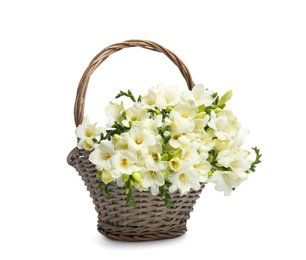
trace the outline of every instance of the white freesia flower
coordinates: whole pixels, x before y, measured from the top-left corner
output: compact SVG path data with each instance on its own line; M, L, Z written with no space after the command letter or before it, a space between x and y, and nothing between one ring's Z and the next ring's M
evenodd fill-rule
M162 84L158 84L158 88L159 90L157 94L158 98L161 98L165 100L166 101L166 105L159 107L163 109L167 107L168 106L175 106L180 100L180 96L178 87L173 85L173 86L166 87Z
M163 185L164 185L164 176L162 172L163 171L166 169L167 165L167 163L165 162L161 162L156 165L150 165L149 167L141 169L141 173L143 177L142 186L146 188L150 187L152 195L157 195L159 192L159 187Z
M157 96L156 89L155 87L151 87L150 89L149 87L148 93L144 96L142 97L142 101L141 101L145 108L153 108L157 107L161 108L165 108L167 104L166 100L164 98L160 97Z
M153 146L149 147L148 154L146 158L146 165L147 167L151 165L157 165L161 160L161 155L163 151L162 149L162 145L157 143Z
M232 136L232 143L230 144L230 148L240 148L242 145L244 141L244 139L248 134L249 136L250 131L246 129L242 128L240 128L237 135L236 136Z
M233 188L237 188L241 183L243 181L236 172L232 171L215 171L211 177L210 176L209 181L216 184L214 188L218 191L222 191L224 192L224 196L230 196L233 189Z
M82 143L80 140L78 147L79 149L92 150L94 145L94 143L92 139L90 138L81 139L84 141Z
M128 150L128 145L126 141L122 140L115 143L115 149L119 151L126 150Z
M192 89L192 94L198 105L202 105L203 104L206 106L211 106L214 100L215 99L210 96L213 94L213 91L209 90L205 90L204 86L201 84L197 85Z
M196 136L201 139L204 139L207 135L206 131L204 129L208 122L211 116L207 115L203 118L205 119L194 119L193 121L195 126L193 131Z
M176 106L170 113L170 119L172 120L176 118L176 116L179 116L186 119L192 119L197 115L198 111L196 104L193 100L188 100L186 101L180 101Z
M111 159L111 165L113 169L112 175L115 179L119 178L124 174L131 175L135 170L136 172L137 168L135 165L137 161L137 156L135 151L130 151L129 150L122 152L118 153L114 156Z
M129 121L135 122L138 122L146 120L149 116L148 113L145 108L138 102L134 104L134 106L128 109L127 108L126 117L129 123ZM127 124L126 126L128 126Z
M155 136L138 124L133 124L129 132L127 133L122 134L123 139L127 142L129 149L136 151L155 145L156 141L156 140Z
M237 122L237 119L230 110L222 110L217 117L214 111L211 111L211 119L208 124L211 128L215 130L214 135L219 138L216 144L219 148L220 151L229 148L229 149L234 148L239 148L243 143L244 137L248 135L249 131L245 129L241 128L241 123Z
M89 139L93 140L92 139L98 136L100 136L101 133L105 133L105 128L100 127L96 127L97 123L93 124L90 123L89 116L85 116L81 125L78 126L75 132L76 136L81 139L80 140L78 144L78 148L80 149L84 149L84 143L85 139L88 145L92 144L89 140Z
M124 111L124 105L122 101L121 102L120 104L119 104L112 102L105 108L105 113L109 120L110 119L112 121L117 121L122 111Z
M208 173L211 169L212 168L211 164L207 161L201 160L198 164L194 165L194 168L200 171L200 182L207 182L208 180Z
M134 186L137 190L142 191L148 191L148 188L144 187L142 187L144 186L140 183L135 182Z
M171 169L171 170L175 171L179 171L182 167L183 163L179 157L176 157L172 158L169 162L169 166Z
M112 174L113 169L108 169L110 170L103 170L102 175L101 177L103 182L106 184L107 184L113 181L115 179L113 178L111 172Z
M218 163L217 165L222 167L230 168L235 171L238 172L244 172L250 169L251 165L251 161L250 161L246 159L249 153L248 151L244 150L235 151L231 150L225 150L227 151L222 151L218 153L217 159Z
M178 141L180 145L180 149L184 150L183 151L183 153L187 150L193 149L197 150L201 145L201 143L200 142L196 142L196 136L191 132L188 133L178 138Z
M180 96L181 100L185 101L190 100L196 101L195 100L193 96L191 91L190 90L186 90L181 92L180 91Z
M215 112L212 109L211 113L211 117L209 123L208 121L208 126L209 126L217 132L214 133L216 137L217 137L221 140L228 140L230 139L230 135L226 132L226 128L228 124L228 120L226 116L223 114L218 117L217 117Z
M169 142L169 143L173 148L177 148L180 147L180 144L178 140L183 134L188 133L188 132L193 130L194 129L194 125L193 120L189 120L181 117L180 116L176 116L173 121L174 122L170 123L169 127L171 138Z
M141 125L146 129L156 133L157 132L157 128L162 126L163 124L162 119L162 115L160 115L162 114L158 115L153 119L148 118L143 121L142 121Z
M91 153L89 157L89 161L96 165L97 169L99 170L103 170L103 169L107 170L111 169L111 165L110 161L112 157L116 155L119 152L115 150L114 147L113 143L110 141L101 141L101 143L99 144L95 144L94 147L95 150Z
M198 153L195 149L189 149L185 151L182 157L183 162L184 161L187 161L193 165L199 164L201 159L201 158Z
M174 192L178 189L179 190L181 195L188 193L191 188L195 190L199 190L200 188L200 182L199 184L200 178L200 171L194 168L189 164L185 163L187 164L184 164L180 171L169 174L168 178L172 184L169 189L170 192Z

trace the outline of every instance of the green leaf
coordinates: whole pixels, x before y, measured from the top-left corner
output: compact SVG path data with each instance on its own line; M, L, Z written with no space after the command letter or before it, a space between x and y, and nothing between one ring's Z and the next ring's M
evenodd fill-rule
M96 175L96 178L101 178L102 174L102 171L98 171Z
M211 97L214 98L219 94L216 92L212 94Z
M218 94L214 102L212 103L217 106L219 101L219 96Z
M133 102L136 102L135 98L131 91L132 90L128 90L128 93L124 92L125 91L120 91L120 93L114 97L116 98L116 99L122 96L126 96L132 99Z
M173 202L171 197L170 194L165 191L165 186L167 189L167 185L166 184L163 186L159 187L160 194L161 198L165 201L165 206L168 208L170 208L174 206L174 202Z
M99 143L99 141L95 138L94 138L91 140L95 143Z
M104 184L105 186L104 182L101 182L98 187L98 189L105 189L104 188ZM103 191L104 191L105 190L103 190Z
M209 151L209 155L210 155L208 159L208 160L212 162L210 162L211 165L215 165L219 162L217 160L218 152L213 149Z
M170 208L174 206L175 205L173 201L172 200L171 196L167 193L165 193L165 206L168 208Z
M255 172L257 164L259 164L261 162L260 159L262 155L261 153L260 155L260 149L257 148L257 146L253 148L251 148L255 151L256 157L256 158L252 164L251 163L250 171Z
M129 206L136 207L136 202L133 196L133 195L131 188L127 196L127 205Z

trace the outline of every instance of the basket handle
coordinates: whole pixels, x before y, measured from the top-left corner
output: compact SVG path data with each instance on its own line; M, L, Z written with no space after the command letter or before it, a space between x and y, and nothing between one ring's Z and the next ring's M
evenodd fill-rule
M94 71L98 68L100 64L112 54L122 49L132 47L139 47L150 50L164 53L179 69L187 84L190 91L194 85L189 71L185 64L177 57L174 53L160 45L151 41L143 40L130 40L119 43L110 45L104 49L98 54L94 58L90 63L83 75L79 83L76 96L74 109L74 113L75 125L77 126L81 124L83 119L84 113L84 109L86 93L90 77Z

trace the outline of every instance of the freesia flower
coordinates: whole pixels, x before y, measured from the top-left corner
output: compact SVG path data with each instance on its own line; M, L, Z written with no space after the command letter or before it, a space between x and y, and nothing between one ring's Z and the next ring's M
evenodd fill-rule
M156 107L165 108L167 104L167 102L164 98L160 97L158 97L156 91L155 87L151 87L150 89L149 87L148 93L144 96L142 98L142 103L145 108L154 108Z
M95 164L98 170L103 170L103 169L107 170L111 169L111 164L110 162L111 158L117 154L118 154L118 151L115 150L114 147L113 143L110 141L103 141L99 144L95 144L94 146L95 150L90 154L89 159L93 164Z
M186 119L192 119L197 115L198 111L196 104L193 100L188 100L186 101L180 101L176 106L170 113L170 119L172 119L172 120L177 116L179 116Z
M109 169L111 170L103 170L102 173L102 177L101 175L102 181L106 184L107 184L114 180L114 177L113 179L111 172L112 174L113 169Z
M209 90L206 90L202 84L198 84L200 85L196 85L192 90L192 94L194 98L198 105L204 104L206 106L211 106L214 100L211 95L213 94L213 91Z
M196 190L200 189L200 185L199 181L200 177L200 171L193 168L190 164L186 163L187 164L184 164L180 171L175 172L169 175L168 177L172 184L169 189L170 192L175 192L173 191L179 190L181 195L183 195L190 191L191 188L195 190Z
M127 133L122 134L123 139L127 142L129 149L136 151L153 146L156 142L155 136L138 124L133 124L129 132Z
M244 172L250 169L251 165L251 161L250 161L246 159L249 153L248 151L244 150L235 151L233 150L225 150L227 151L222 151L218 153L217 159L218 163L217 165L222 167L230 168L235 171L240 172Z
M156 165L151 165L146 168L143 168L141 172L143 177L142 186L146 188L150 187L152 195L157 195L159 192L159 187L163 185L164 185L164 176L162 172L163 171L166 169L167 165L167 163L165 162L161 162Z
M110 101L109 105L105 108L105 112L106 116L111 120L115 120L114 121L118 119L122 111L124 111L124 105L122 101L121 102L120 104L115 103Z
M237 188L241 183L244 180L238 177L240 176L235 172L231 171L215 171L211 177L210 177L209 181L216 184L214 188L218 191L222 191L224 192L224 196L230 196L233 189L233 188Z
M160 107L164 109L168 106L175 106L180 100L180 96L178 87L173 85L166 88L163 84L158 84L158 87L159 91L157 94L158 98L163 98L166 102L167 103L163 106Z
M84 141L86 140L87 144L91 146L91 142L89 140L89 139L93 140L92 139L98 136L100 136L101 133L105 133L105 129L101 127L96 127L97 123L93 124L90 123L89 116L85 116L81 125L78 126L75 133L76 133L76 135L80 140L78 143L78 148L80 149L84 149ZM86 147L89 148L88 146Z
M130 123L128 122L140 122L146 120L149 116L146 109L139 103L138 102L134 104L134 106L128 109L127 108L126 115L126 120L123 120L123 125L127 126L128 127Z
M161 160L161 155L163 151L162 149L162 145L157 143L156 144L148 148L148 154L146 158L146 165L147 167L151 165L157 165Z
M203 161L201 161L197 164L193 166L196 169L200 171L200 182L207 182L208 180L208 173L211 169L212 168L211 164L207 161L201 160Z
M111 165L113 169L112 176L117 179L118 178L122 176L123 174L130 175L135 171L138 169L135 165L137 161L137 156L135 151L132 151L128 150L123 152L118 153L112 157L111 161Z
M175 171L179 171L181 168L183 163L179 157L176 157L172 158L169 162L169 166L171 169L171 170Z

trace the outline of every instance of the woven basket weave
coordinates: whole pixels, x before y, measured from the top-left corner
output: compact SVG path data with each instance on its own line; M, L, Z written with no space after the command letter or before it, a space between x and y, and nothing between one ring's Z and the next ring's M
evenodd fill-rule
M181 197L178 191L170 194L175 206L169 209L164 206L164 201L158 196L154 196L149 192L141 192L132 187L134 198L138 207L134 208L126 205L126 197L124 187L119 187L113 182L109 183L109 190L113 197L112 199L107 199L104 195L100 195L98 187L101 180L96 178L97 171L95 167L88 159L90 152L76 148L69 153L67 160L69 165L73 166L77 171L86 185L98 213L98 231L107 237L113 239L127 241L143 241L172 238L182 235L186 232L186 223L189 218L194 205L204 187L202 183L200 190L196 191L192 190L187 194ZM74 113L75 122L76 126L80 125L83 121L85 97L90 76L105 59L110 55L124 48L133 47L139 47L163 53L178 67L186 81L190 91L194 85L190 74L184 63L173 53L160 45L150 41L138 40L131 40L112 45L102 50L91 62L81 78L78 88L75 102Z

